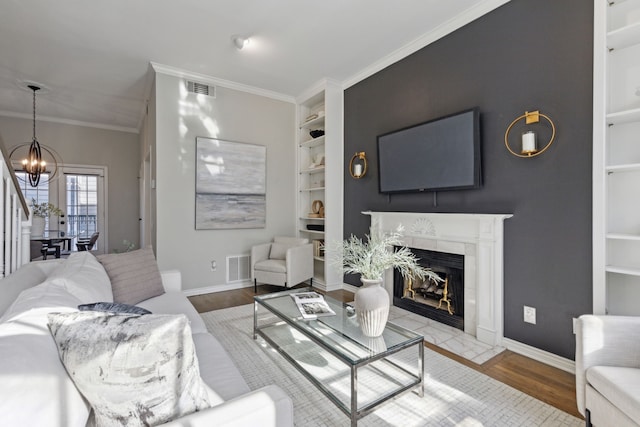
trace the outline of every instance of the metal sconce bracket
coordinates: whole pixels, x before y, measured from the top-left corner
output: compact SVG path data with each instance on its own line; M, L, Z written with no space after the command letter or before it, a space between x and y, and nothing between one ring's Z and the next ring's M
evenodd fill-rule
M362 152L356 152L352 157L349 164L349 172L352 178L357 179L363 178L366 174L368 166L368 163L366 158L366 154L363 150ZM354 162L358 160L362 161L354 165Z
M508 127L505 133L504 139L505 145L509 152L515 156L523 158L531 158L540 155L550 147L554 141L556 132L556 128L552 120L548 116L537 111L530 112L526 111L524 114L516 118ZM551 126L552 132L549 142L540 150L531 151L520 153L515 152L511 147L509 143L509 134L514 125L520 120L525 119L525 124L530 124L539 123L541 117L547 120Z

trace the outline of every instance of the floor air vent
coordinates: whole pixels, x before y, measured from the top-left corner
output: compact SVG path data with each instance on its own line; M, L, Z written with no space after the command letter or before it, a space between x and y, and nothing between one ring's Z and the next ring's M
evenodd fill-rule
M188 92L198 94L206 95L215 98L216 94L216 87L209 85L193 81L186 81L187 88Z
M236 256L229 256L226 258L227 262L227 283L246 281L250 279L250 255L238 255Z

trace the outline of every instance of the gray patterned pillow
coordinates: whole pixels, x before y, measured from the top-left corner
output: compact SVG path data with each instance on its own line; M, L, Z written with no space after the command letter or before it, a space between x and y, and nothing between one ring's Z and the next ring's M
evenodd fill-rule
M147 299L160 295L164 293L164 289L156 260L151 247L134 251L116 254L106 254L97 256L98 261L102 264L107 273L111 282L114 302L134 305Z
M86 311L69 313L52 313L48 315L48 326L57 345L60 358L76 386L92 407L96 425L120 425L125 419L128 426L156 425L210 407L206 386L200 377L198 364L188 320L185 315L158 315L150 314L144 316Z
M153 314L149 310L136 306L127 304L108 302L98 302L94 303L78 305L78 311L93 311L114 313L133 314L142 315Z

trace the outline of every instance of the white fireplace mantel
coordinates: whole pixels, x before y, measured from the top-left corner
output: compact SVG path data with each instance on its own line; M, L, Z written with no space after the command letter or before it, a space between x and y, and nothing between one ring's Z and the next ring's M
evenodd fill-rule
M503 272L504 268L503 251L503 230L504 220L512 217L512 214L469 214L390 212L376 212L368 211L362 213L371 216L372 233L378 231L388 232L397 230L399 226L403 228L404 239L406 247L465 255L464 274L465 298L464 331L476 337L480 341L493 346L501 344L503 336ZM388 270L385 276L385 286L392 296L393 274Z

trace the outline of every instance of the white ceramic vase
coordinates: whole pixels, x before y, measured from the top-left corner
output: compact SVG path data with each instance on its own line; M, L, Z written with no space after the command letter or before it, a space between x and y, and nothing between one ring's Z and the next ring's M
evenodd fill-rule
M370 337L379 337L383 332L388 319L390 302L388 293L381 285L382 279L360 279L363 285L356 293L354 299L354 304L359 324L364 335Z
M32 218L31 235L33 237L43 237L45 226L45 218L43 217L37 216L33 216Z

